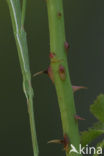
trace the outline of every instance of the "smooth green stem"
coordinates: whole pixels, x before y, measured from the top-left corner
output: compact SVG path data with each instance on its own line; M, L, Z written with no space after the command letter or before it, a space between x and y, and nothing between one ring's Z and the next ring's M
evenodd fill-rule
M21 22L21 26L24 26L25 18L26 12L26 8L27 0L23 0L22 9Z
M76 112L75 107L73 94L72 87L70 80L68 67L66 50L64 46L65 40L66 42L65 35L64 20L63 7L62 0L47 0L48 17L49 23L50 41L50 52L55 54L53 58L51 58L51 65L53 73L54 78L54 82L56 89L58 100L61 115L63 131L63 136L65 133L68 137L70 141L70 144L73 144L79 151L80 138L77 121L75 121L75 116ZM65 73L64 73L65 75L62 74L63 78L65 78L63 81L59 73L59 71L60 65L64 67ZM66 155L69 156L77 156L80 154L66 152Z
M35 123L34 115L33 104L33 90L31 84L31 76L29 64L28 49L27 43L26 34L22 26L21 25L21 15L20 0L7 0L9 8L12 21L12 24L15 38L18 51L18 54L21 68L23 79L23 86L24 92L26 96L28 109L29 116L30 122L31 131L32 139L33 148L34 156L38 156L38 147L36 134Z

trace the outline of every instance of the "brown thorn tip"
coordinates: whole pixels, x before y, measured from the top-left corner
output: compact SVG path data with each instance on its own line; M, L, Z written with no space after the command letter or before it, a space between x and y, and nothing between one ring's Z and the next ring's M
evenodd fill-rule
M78 120L85 120L85 119L77 115L75 115L75 119Z
M67 152L69 149L69 140L67 135L65 134L64 133L64 138L62 140L58 139L48 141L48 143L50 143L63 144L64 146L64 150Z
M54 139L56 140L52 140L48 141L48 143L52 143L61 144L62 141L58 139Z
M73 86L75 85L72 86L73 92L75 92L81 89L89 89L87 87L83 86Z
M43 70L43 71L38 72L33 75L33 77L39 76L40 75L44 73L47 74L49 72L47 70Z

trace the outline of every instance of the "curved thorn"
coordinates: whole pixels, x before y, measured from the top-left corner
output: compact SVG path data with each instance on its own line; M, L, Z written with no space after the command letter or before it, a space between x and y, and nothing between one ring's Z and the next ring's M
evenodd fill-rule
M75 115L75 119L78 120L85 120L85 119L77 115Z
M43 70L43 71L38 72L33 75L33 77L35 77L45 73L46 74L49 72L47 70Z
M83 86L74 86L73 84L72 88L73 92L79 91L81 89L89 89L87 87Z
M52 143L61 144L62 142L62 140L56 139L48 141L48 143Z

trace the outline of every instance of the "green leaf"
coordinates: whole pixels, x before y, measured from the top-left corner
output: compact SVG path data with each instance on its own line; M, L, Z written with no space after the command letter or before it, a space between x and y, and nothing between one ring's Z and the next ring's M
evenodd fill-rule
M91 113L99 120L102 122L104 122L104 94L102 94L98 96L94 103L94 104L91 105L90 108Z
M88 131L85 131L81 133L81 142L82 146L84 146L90 143L95 139L101 135L104 134L104 130L100 129L102 130L99 129L89 128Z
M90 110L92 113L99 121L93 125L93 127L88 129L88 131L85 131L81 133L81 144L84 146L87 144L91 143L92 141L101 135L104 134L104 95L102 94L98 96L94 103L94 105L93 103L90 107ZM95 156L97 156L96 154Z
M94 123L93 128L99 130L97 129L101 130L104 130L104 123L100 122L96 122L98 123Z

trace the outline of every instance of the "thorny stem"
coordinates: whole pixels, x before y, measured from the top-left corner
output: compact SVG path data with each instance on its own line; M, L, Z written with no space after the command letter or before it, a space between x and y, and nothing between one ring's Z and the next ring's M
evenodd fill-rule
M61 114L62 123L63 131L63 135L67 135L68 139L69 137L70 144L72 144L79 150L80 139L78 127L78 123L75 121L75 117L74 117L76 113L74 102L74 99L72 90L72 86L70 80L68 68L67 58L65 46L65 40L66 42L65 35L64 20L63 7L62 0L47 0L48 17L49 23L50 41L50 50L52 58L51 59L51 65L53 73L54 78L54 82L56 89L58 100L60 110ZM69 153L69 151L66 151L66 155L69 156L77 156L80 154L74 153ZM53 56L52 54L53 52Z
M34 117L33 102L33 90L31 84L31 76L29 64L28 49L27 43L26 34L21 24L21 20L23 25L25 17L24 11L25 12L26 5L26 1L24 0L23 6L23 10L22 21L21 19L21 15L20 0L7 0L9 8L12 21L12 24L15 38L18 52L19 59L22 73L23 79L23 86L24 92L26 96L28 109L29 116L30 122L31 132L33 148L34 156L38 156L38 147L36 134L35 123Z

